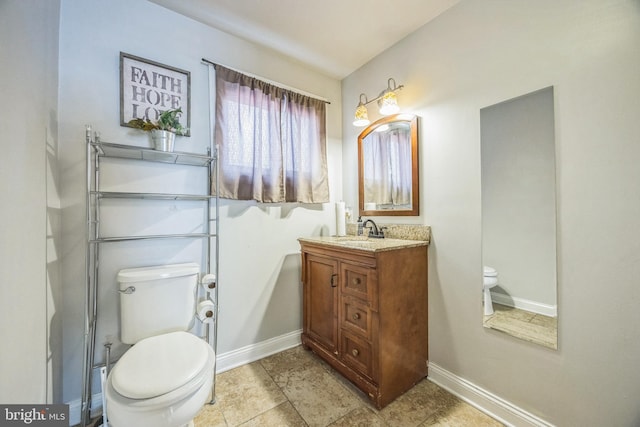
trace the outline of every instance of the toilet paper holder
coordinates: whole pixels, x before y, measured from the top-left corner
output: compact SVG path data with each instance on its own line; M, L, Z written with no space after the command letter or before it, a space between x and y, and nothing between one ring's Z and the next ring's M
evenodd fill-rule
M203 287L208 290L213 290L216 286L216 276L213 274L207 274L202 277L201 282L200 282Z
M212 323L215 319L215 305L212 301L207 299L207 300L202 301L198 304L197 311L197 316L199 320L203 323Z

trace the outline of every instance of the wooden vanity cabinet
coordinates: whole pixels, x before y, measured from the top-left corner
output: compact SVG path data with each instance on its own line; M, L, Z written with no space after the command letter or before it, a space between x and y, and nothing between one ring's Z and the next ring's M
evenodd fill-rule
M375 407L382 408L427 376L428 344L427 287L427 245L373 251L346 248L301 240L302 256L303 310L303 325L302 342L304 347L313 351L368 395Z

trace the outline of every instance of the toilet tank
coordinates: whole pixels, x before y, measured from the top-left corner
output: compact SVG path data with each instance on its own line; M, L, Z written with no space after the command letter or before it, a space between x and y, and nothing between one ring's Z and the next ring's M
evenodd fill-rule
M144 338L175 331L185 331L190 329L193 321L196 309L196 297L199 272L199 265L194 263L177 264L126 269L120 271L117 276L120 293L120 321L121 331L120 336L122 343L133 344Z

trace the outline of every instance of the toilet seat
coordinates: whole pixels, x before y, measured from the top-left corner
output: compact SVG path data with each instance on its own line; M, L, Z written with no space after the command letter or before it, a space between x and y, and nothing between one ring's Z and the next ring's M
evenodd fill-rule
M483 276L486 277L497 277L497 270L491 267L485 266L483 268Z
M207 368L211 350L209 345L201 339L187 332L180 331L147 338L140 341L125 353L116 364L110 374L110 381L115 391L124 398L139 400L150 399L169 394L180 389L180 395L187 394L191 388L197 388L202 381L202 372Z

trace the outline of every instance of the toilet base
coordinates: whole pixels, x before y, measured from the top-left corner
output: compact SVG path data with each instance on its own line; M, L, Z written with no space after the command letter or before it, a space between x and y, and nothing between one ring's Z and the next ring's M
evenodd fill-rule
M119 395L113 388L111 375L107 378L106 391L107 411L109 427L194 427L193 417L197 415L205 404L210 395L212 386L215 366L215 356L210 346L210 358L202 382L196 389L176 400L166 402L168 396L175 391L159 397L147 400L141 400L129 399Z
M164 410L150 411L143 411L139 412L125 409L121 406L115 411L113 409L114 403L111 401L111 410L107 404L109 427L127 427L131 426L142 427L194 427L193 417L198 413L205 403L211 387L211 381L209 381L195 393L184 400Z
M483 294L484 292L484 315L487 316L494 314L494 311L492 303L490 288L485 288Z

